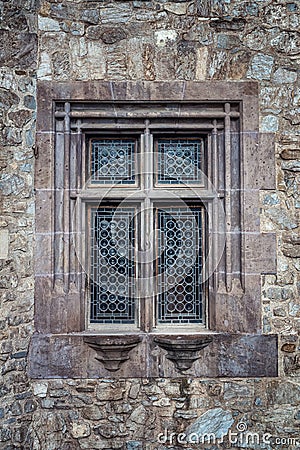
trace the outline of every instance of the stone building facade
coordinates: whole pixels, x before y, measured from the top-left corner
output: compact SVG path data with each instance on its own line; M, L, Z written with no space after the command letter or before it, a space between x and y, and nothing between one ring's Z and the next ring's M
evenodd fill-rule
M252 448L263 449L300 448L299 320L300 316L299 291L300 252L299 229L299 171L300 143L299 114L300 4L298 0L233 0L149 1L13 0L0 2L1 20L0 84L1 124L0 179L1 201L0 231L1 245L1 315L0 448L4 450L22 449L33 450L124 449L129 450L179 448ZM39 155L36 144L37 82L75 82L178 81L184 83L194 81L258 82L260 132L274 134L276 165L276 185L272 189L261 191L260 204L251 206L260 216L260 231L277 234L277 274L264 274L261 278L262 312L261 332L265 335L278 335L278 377L227 378L120 378L31 378L28 373L28 351L35 330L34 317L34 276L33 251L35 240L35 207L34 168ZM213 433L217 441L194 445L186 441L184 436L197 431ZM257 434L246 442L246 431ZM227 435L222 443L222 433Z

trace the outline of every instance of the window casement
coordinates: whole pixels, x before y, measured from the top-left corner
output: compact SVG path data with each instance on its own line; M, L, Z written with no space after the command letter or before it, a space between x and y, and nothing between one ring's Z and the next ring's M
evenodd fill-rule
M119 377L146 376L275 376L277 372L277 336L261 334L261 274L276 271L274 235L260 233L258 204L261 190L275 188L272 137L258 134L257 84L250 82L228 83L213 82L133 83L81 82L69 84L41 82L38 87L38 112L36 178L36 204L35 333L31 343L29 373L35 377L69 376L77 378L111 376Z
M206 234L205 230L206 210L212 196L204 179L206 174L201 170L206 156L206 137L200 130L198 137L192 136L190 130L185 129L175 133L172 128L166 130L166 122L154 123L147 118L139 123L146 128L135 134L130 127L137 124L135 119L119 124L123 134L116 133L112 138L101 133L106 133L105 127L96 138L85 133L86 147L89 151L85 188L81 191L80 212L84 203L88 219L85 227L87 247L86 270L88 274L90 299L87 311L87 328L105 331L141 330L147 332L167 328L192 330L206 323L204 267ZM158 106L152 104L149 114Z

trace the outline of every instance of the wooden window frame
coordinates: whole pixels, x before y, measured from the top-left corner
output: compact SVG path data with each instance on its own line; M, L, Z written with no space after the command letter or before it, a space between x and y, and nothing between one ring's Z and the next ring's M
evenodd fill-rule
M232 376L235 370L228 362L224 349L236 355L240 346L246 346L248 361L241 363L237 376L275 376L277 372L277 337L261 335L261 273L276 273L275 234L260 232L258 213L253 212L258 203L260 191L275 188L275 168L272 136L260 134L258 124L258 84L253 82L88 82L64 83L38 82L37 154L35 183L37 215L36 219L35 320L36 333L31 342L29 373L36 377L69 376L77 378L107 376L113 363L105 364L113 352L109 347L129 349L123 364L114 370L117 377L145 376L183 376L182 371L189 370L189 376ZM224 166L224 186L219 183L217 171L208 172L208 176L217 187L217 195L223 199L228 229L224 256L209 282L209 319L207 329L198 331L159 331L149 330L124 333L87 329L85 315L87 297L86 274L72 247L82 229L85 205L94 203L102 196L98 187L84 188L87 145L82 133L94 133L95 129L113 133L132 116L137 117L133 128L139 133L150 109L155 129L159 121L165 129L189 130L200 121L202 133L206 129L212 156L215 162L221 158ZM197 353L207 340L209 345L188 370L173 364L174 355L183 350L195 347ZM213 243L220 230L208 224L210 238ZM76 203L83 205L78 210L75 229L71 228ZM218 125L222 122L226 128L218 139ZM217 207L211 216L220 217ZM231 128L238 117L240 126ZM95 349L102 363L96 362ZM185 343L178 347L178 339ZM137 187L129 187L130 192ZM116 190L114 197L120 196ZM83 362L78 365L78 357ZM104 117L105 125L100 124Z

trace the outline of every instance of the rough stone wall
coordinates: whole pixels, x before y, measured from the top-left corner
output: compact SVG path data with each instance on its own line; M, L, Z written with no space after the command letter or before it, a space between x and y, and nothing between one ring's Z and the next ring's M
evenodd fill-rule
M5 450L20 449L48 450L103 449L145 449L182 448L183 444L158 444L157 437L165 428L176 433L182 432L199 417L198 430L206 423L214 424L216 430L233 428L242 422L252 431L272 434L275 448L297 448L294 442L275 442L275 437L296 439L300 421L300 362L298 337L300 313L299 295L300 247L298 222L299 200L300 142L299 113L300 1L258 0L254 2L240 0L148 1L124 1L12 0L0 2L1 25L0 56L0 129L0 183L2 208L0 219L1 258L0 263L1 317L0 448ZM261 197L262 230L276 230L278 238L278 275L263 277L263 332L280 334L280 378L265 380L129 380L115 382L111 380L63 380L39 381L29 380L26 374L26 354L30 337L33 331L33 274L32 259L34 211L33 170L35 156L34 137L34 122L36 113L35 78L42 80L205 80L258 80L260 84L260 104L261 132L275 132L278 174L277 189ZM225 444L207 444L196 448L223 449ZM249 448L271 448L270 444L258 443ZM229 444L233 448L243 448L244 444Z

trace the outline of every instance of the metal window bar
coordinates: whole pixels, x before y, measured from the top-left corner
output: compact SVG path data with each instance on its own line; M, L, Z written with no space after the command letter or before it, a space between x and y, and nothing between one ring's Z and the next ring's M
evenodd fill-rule
M90 319L92 323L121 324L133 324L135 320L135 263L134 259L135 237L135 208L102 207L97 209L93 208L91 212L91 302Z
M157 243L156 274L159 280L157 302L157 324L184 324L203 323L203 290L202 283L203 249L202 241L203 227L203 208L196 207L186 208L156 208L156 229L159 230L157 237Z
M110 231L116 216L116 209L112 207L92 209L91 220L91 302L90 323L115 324L133 324L138 321L134 296L139 297L141 318L140 328L145 331L151 331L155 323L160 324L203 324L203 296L201 272L202 266L202 218L203 208L188 208L154 209L150 194L153 190L156 174L162 175L166 180L176 184L183 183L183 175L180 171L181 163L181 156L177 154L177 179L168 180L163 172L168 162L161 154L161 169L159 173L157 154L154 160L157 166L153 169L153 140L147 127L141 138L141 151L145 154L142 158L142 170L140 185L146 196L141 205L141 231L137 237L137 228L133 218L135 208L118 208L117 217L126 221L127 256L118 260L116 256L118 239ZM134 261L134 242L138 239L140 248L145 252L151 245L149 241L155 211L156 226L167 236L167 224L183 224L174 239L155 240L156 263L153 269L153 262L144 264L141 273L143 285L139 287L139 296L135 288L134 278L137 274ZM189 163L193 168L194 184L196 178L200 183L199 169L203 161L204 139L177 139L160 139L164 146L160 149L166 152L172 148L189 152ZM91 153L92 171L96 180L97 170L104 161L97 154L122 142L131 143L133 151L136 145L135 140L125 139L92 139ZM161 280L156 297L156 308L153 307L154 297L153 293L155 288L153 283L155 274ZM171 267L168 253L174 251L174 241L178 261ZM178 286L172 286L172 277L178 280ZM122 292L117 292L120 286L124 288ZM108 235L103 230L107 225ZM107 180L112 183L111 174ZM186 228L192 223L192 229ZM110 274L110 267L115 272ZM162 255L158 256L164 247Z

